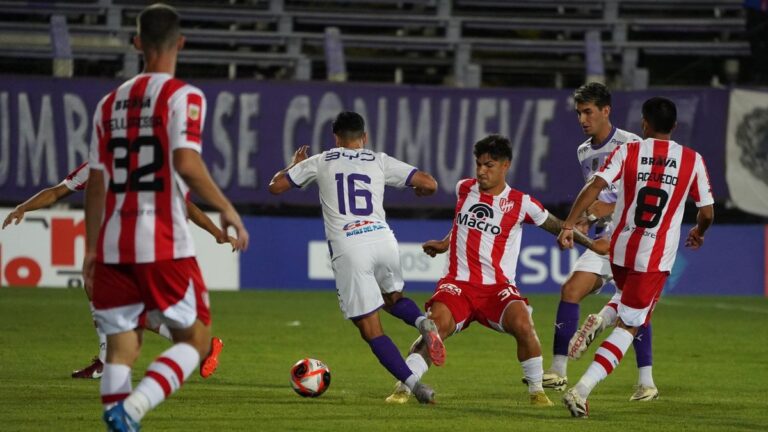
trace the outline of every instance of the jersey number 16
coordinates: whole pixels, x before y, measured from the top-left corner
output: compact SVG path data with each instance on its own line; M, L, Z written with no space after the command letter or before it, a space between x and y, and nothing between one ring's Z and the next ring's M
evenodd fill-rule
M372 183L370 177L362 174L353 173L346 176L346 181L343 173L337 173L335 177L337 188L337 197L339 208L339 213L343 215L347 215L347 208L345 204L345 199L348 199L350 213L357 216L365 216L369 215L373 212L372 197L372 193L366 189L358 189L356 186L356 181L368 184ZM361 207L357 207L357 198L362 198L364 205Z

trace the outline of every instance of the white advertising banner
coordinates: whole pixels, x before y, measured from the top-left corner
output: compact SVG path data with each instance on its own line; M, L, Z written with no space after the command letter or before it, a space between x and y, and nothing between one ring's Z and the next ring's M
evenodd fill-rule
M84 255L85 227L83 210L41 210L27 213L23 221L18 225L10 225L0 232L0 286L82 287L81 268ZM239 254L232 252L228 244L219 245L211 235L191 223L192 236L195 242L197 258L206 284L210 290L238 290L240 283ZM4 220L6 216L12 209L0 207L0 220ZM214 222L218 222L218 214L208 214Z
M747 212L763 216L768 216L768 92L764 92L741 90L732 90L730 98L726 150L726 178L731 199L738 208Z

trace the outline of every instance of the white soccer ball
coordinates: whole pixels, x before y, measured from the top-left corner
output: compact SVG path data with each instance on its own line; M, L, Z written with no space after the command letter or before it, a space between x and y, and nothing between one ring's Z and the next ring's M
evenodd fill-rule
M310 358L305 358L292 365L290 372L290 379L293 390L302 397L317 397L323 394L329 387L331 380L331 374L329 368L321 361Z

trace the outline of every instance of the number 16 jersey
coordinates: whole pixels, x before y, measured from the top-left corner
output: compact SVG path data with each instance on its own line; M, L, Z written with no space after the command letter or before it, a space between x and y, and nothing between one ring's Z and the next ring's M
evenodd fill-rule
M616 148L596 174L611 184L618 181L617 200L613 218L616 225L611 238L610 249L611 263L640 272L667 272L671 270L675 260L686 198L690 194L698 207L710 205L714 202L707 172L703 159L696 151L680 145L673 141L647 139L640 142L632 142Z
M173 150L185 148L200 152L202 127L205 113L205 98L200 90L164 73L145 73L125 82L100 101L95 112L89 160L90 169L103 171L106 195L103 219L99 234L97 260L109 264L146 263L194 256L194 246L187 224L186 201L189 189L178 175L173 165Z
M376 152L366 149L351 149L339 147L313 156L295 165L287 172L286 177L293 186L302 188L317 180L325 228L326 237L329 241L332 255L338 255L351 245L371 242L386 237L394 237L386 221L383 200L385 186L402 187L411 186L410 180L418 169L382 152Z

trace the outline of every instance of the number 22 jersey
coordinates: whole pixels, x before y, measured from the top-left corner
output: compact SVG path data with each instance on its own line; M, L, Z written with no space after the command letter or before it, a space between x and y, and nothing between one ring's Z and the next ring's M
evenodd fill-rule
M201 152L201 136L205 110L205 98L200 90L164 73L143 73L125 82L101 100L95 111L89 161L91 169L103 171L106 193L104 215L99 234L97 257L99 261L110 264L146 263L194 256L194 245L187 224L186 201L189 188L178 175L173 165L173 150L184 148Z
M686 198L690 194L698 207L710 206L714 201L705 164L700 154L673 141L647 139L640 142L633 142L617 147L606 160L600 171L595 174L610 184L617 182L617 200L613 218L616 225L611 238L610 253L612 264L642 272L670 272L675 260Z
M386 221L383 200L385 185L401 188L411 186L410 180L417 171L415 167L380 152L376 152L366 149L351 149L339 147L310 157L294 166L286 173L286 177L294 187L304 187L315 181L318 183L320 200L322 208L326 237L329 241L333 256L338 255L351 245L360 244L376 241L384 237L394 237Z

